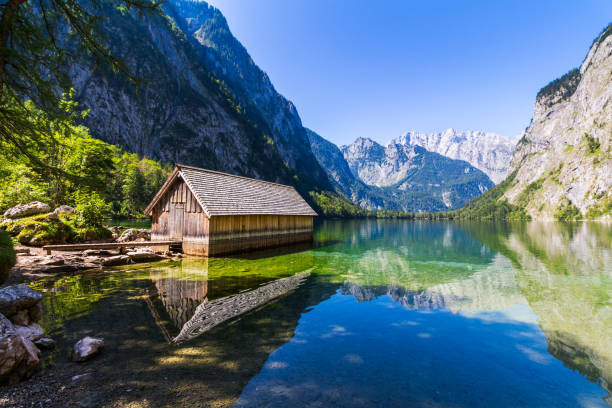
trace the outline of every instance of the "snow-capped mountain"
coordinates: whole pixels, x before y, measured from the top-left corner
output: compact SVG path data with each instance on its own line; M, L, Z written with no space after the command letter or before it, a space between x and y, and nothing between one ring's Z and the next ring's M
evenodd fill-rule
M479 131L459 131L451 128L442 132L429 134L412 131L407 132L390 143L408 146L419 145L432 152L454 159L467 161L473 166L486 173L493 182L497 184L505 178L513 154L517 139L511 139L498 134Z

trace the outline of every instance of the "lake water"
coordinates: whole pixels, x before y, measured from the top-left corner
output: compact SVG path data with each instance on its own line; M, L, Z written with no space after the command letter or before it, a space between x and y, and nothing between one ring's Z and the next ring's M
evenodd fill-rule
M316 224L314 247L294 247L235 257L208 259L185 259L181 262L94 273L36 282L32 285L45 291L43 325L59 345L44 361L45 370L73 375L86 367L93 372L95 386L86 392L98 406L139 400L144 406L339 407L385 406L398 407L596 407L612 405L612 227L594 223L461 224L371 220L367 221L324 221ZM102 355L81 367L69 362L70 346L85 334L104 337L107 345Z

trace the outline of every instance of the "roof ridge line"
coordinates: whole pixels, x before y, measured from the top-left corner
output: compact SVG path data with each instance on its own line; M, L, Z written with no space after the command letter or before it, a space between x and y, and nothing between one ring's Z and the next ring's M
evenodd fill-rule
M180 164L176 164L175 166L181 168L186 168L201 171L218 174L228 176L249 180L258 181L256 182L266 183L295 190L297 191L294 186L263 180L258 179L251 177L242 176L229 173L222 172L214 170L206 169L193 166Z

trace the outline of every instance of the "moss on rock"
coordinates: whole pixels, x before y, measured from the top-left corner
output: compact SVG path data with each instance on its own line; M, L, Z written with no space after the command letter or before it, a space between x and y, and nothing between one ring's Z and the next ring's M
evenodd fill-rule
M14 236L22 245L40 246L54 244L72 243L93 240L107 239L112 237L112 232L106 228L97 226L96 227L79 225L77 214L60 214L59 216L49 213L12 220L5 221L4 224L8 233Z

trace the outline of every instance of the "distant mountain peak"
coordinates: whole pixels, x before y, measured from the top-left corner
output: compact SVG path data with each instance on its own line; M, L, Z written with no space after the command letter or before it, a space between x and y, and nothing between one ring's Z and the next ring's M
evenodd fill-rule
M458 208L466 202L492 187L493 183L485 174L464 161L451 159L429 151L422 146L391 141L384 147L370 138L359 137L351 144L339 148L312 131L308 131L313 152L330 177L336 184L338 191L364 207L372 209L390 209L419 212L430 211L439 211Z
M414 131L407 132L391 142L406 145L419 145L428 150L453 159L464 160L487 174L497 184L505 178L512 156L516 142L516 140L494 133L479 131L460 131L453 128L449 128L441 132L425 133Z

